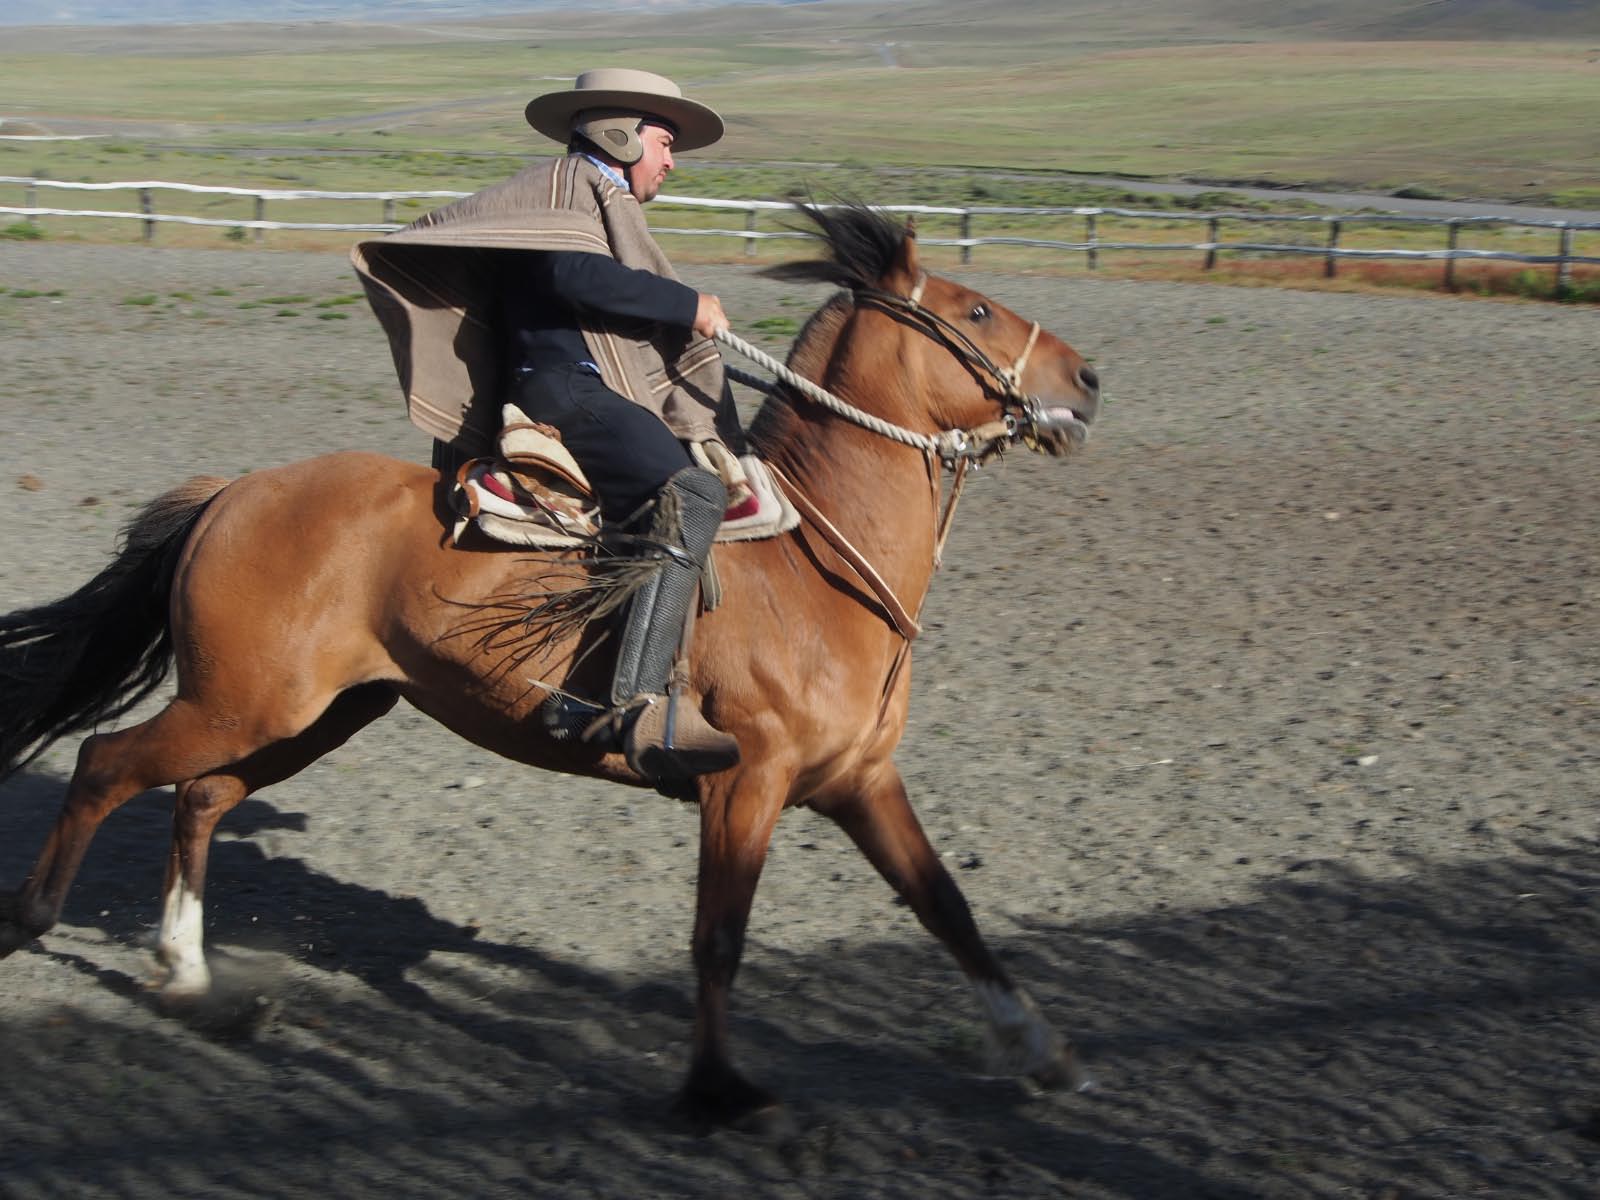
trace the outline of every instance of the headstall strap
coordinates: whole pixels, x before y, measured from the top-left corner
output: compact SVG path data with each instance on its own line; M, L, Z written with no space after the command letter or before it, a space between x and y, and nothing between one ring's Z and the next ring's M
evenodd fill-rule
M1009 368L1000 367L965 333L943 317L922 305L921 300L927 280L926 272L920 272L910 294L904 297L875 289L857 288L855 294L859 297L905 311L943 341L969 365L977 368L994 379L1004 400L1022 402L1028 398L1021 388L1021 377L1041 332L1041 324L1034 320L1022 351ZM1002 434L991 435L991 425L968 431L950 431L961 435L950 440L956 443L952 451L945 454L947 462L956 457L975 457L972 446L980 442L979 433L986 435L980 440L989 441L1000 436L1015 436L1016 417L1008 414L1005 420L1010 427Z
M1041 328L1039 322L1034 321L1028 338L1022 351L1011 367L1003 369L1000 374L1010 396L1019 399L1024 397L1019 383L1028 359L1037 341Z

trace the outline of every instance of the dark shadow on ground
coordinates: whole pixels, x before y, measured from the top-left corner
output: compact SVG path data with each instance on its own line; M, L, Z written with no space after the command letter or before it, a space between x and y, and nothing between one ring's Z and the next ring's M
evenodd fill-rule
M656 1196L660 1195L1201 1197L1591 1195L1600 1179L1600 969L1600 849L1508 845L1501 857L1462 867L1415 862L1403 878L1375 882L1325 862L1300 862L1249 905L1078 923L1039 922L1003 952L1057 1023L1076 1032L1103 1087L1094 1096L1040 1097L973 1071L975 1008L942 952L927 939L852 943L835 952L790 955L753 943L737 995L736 1039L750 1072L791 1100L801 1131L783 1147L687 1135L667 1114L692 1004L674 974L629 984L526 944L500 944L430 914L426 904L321 875L241 840L216 845L213 880L228 897L210 932L233 1017L211 1022L166 1016L141 981L103 963L94 946L54 938L20 953L50 955L64 970L62 1006L0 1029L0 1195ZM154 792L106 826L67 916L121 944L145 933L167 840L167 799ZM26 775L8 784L0 877L18 880L53 817L61 782ZM298 820L252 800L230 823L244 834ZM108 990L123 1001L113 1018L72 1004L76 988ZM276 924L266 936L246 916L251 895L270 896ZM1300 1137L1261 1137L1256 1129L1289 1127ZM288 938L282 913L303 915Z

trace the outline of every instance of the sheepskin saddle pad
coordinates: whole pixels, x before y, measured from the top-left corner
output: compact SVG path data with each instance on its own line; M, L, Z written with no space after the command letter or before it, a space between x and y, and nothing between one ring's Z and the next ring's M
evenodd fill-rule
M461 466L451 494L453 521L452 538L457 544L473 528L491 540L517 546L562 549L592 546L600 531L599 508L586 477L554 428L530 420L518 407L509 404L504 407L495 455L471 460ZM761 460L753 455L708 454L702 447L691 448L700 465L717 471L729 486L730 504L716 538L718 542L772 538L799 525L799 515Z

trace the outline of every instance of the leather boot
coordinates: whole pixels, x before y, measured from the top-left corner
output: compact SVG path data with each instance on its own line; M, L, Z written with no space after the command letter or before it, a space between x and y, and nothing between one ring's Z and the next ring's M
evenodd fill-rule
M613 712L621 712L624 730L621 747L631 768L650 781L674 781L726 769L740 762L738 740L709 724L696 702L671 685L673 668L696 604L702 569L725 510L728 493L717 474L695 467L680 471L666 483L651 519L647 541L660 553L660 565L630 600L610 694Z
M739 745L735 738L711 725L695 703L678 694L644 696L635 709L623 741L623 749L630 766L643 777L654 782L676 781L728 769L740 761Z

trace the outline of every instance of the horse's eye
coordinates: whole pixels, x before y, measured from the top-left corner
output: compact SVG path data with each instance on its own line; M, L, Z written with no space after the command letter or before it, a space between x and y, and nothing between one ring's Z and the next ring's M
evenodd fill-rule
M969 314L969 318L974 322L982 322L988 319L990 315L990 311L987 305L983 303L979 303L973 307Z

